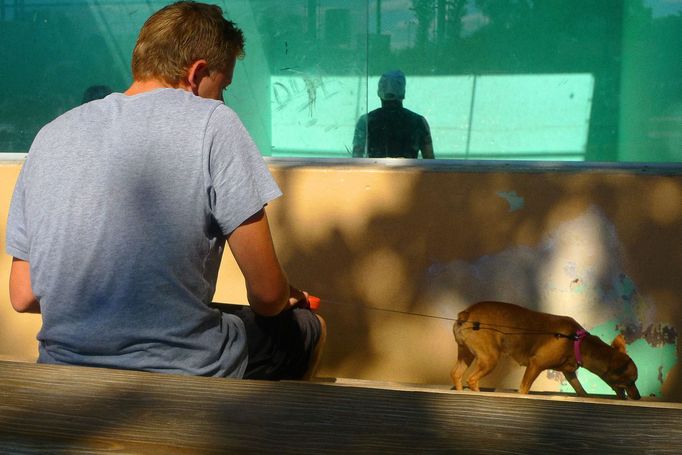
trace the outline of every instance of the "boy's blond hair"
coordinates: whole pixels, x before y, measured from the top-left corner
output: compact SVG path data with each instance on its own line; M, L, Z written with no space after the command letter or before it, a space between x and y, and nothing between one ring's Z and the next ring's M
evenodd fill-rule
M198 60L203 59L207 61L209 71L226 71L232 59L244 56L244 37L242 31L232 22L224 18L220 7L191 1L179 1L163 8L152 15L144 24L139 34L132 56L132 71L134 79L138 81L146 81L152 79L159 79L176 88L185 77L190 66Z

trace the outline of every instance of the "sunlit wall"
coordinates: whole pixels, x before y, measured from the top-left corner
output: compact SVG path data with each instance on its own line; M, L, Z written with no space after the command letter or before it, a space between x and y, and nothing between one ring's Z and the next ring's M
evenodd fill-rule
M500 159L645 162L682 162L682 2L667 0L215 0L246 33L247 57L237 65L234 84L228 90L226 102L240 114L265 156L350 158L356 119L380 105L376 92L377 77L386 70L401 69L407 74L406 107L425 116L431 127L436 159ZM0 8L0 153L25 153L38 129L57 115L82 103L85 90L91 85L105 85L118 92L130 85L130 57L137 32L149 14L170 2L150 0L2 0Z

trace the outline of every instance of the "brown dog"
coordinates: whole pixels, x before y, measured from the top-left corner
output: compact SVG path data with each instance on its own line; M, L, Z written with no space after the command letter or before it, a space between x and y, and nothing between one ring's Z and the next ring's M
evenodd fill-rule
M625 352L625 342L622 335L618 335L610 346L597 337L589 334L572 318L533 311L514 304L499 302L479 302L460 312L453 328L454 335L458 345L458 358L451 375L456 390L463 390L462 378L469 365L473 364L473 370L467 381L469 388L474 391L479 391L479 380L491 372L496 365L501 354L507 354L520 364L527 367L519 388L519 393L528 394L532 384L542 371L550 369L561 371L579 396L588 396L577 378L576 371L580 365L597 375L613 388L619 398L626 399L626 394L633 399L641 399L635 383L637 376L636 365Z

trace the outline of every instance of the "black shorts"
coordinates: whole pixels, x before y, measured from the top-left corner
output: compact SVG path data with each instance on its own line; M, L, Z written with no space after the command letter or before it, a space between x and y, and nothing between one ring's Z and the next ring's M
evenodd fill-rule
M296 308L272 317L265 317L255 314L249 306L233 305L214 305L221 310L238 316L244 323L246 330L249 361L243 378L248 379L282 380L291 379L301 379L309 368L311 358L321 336L321 323L315 314L307 309Z

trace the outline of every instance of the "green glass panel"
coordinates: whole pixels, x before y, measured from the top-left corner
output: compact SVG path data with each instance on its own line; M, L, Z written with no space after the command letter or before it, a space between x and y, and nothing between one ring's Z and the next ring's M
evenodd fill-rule
M381 106L376 92L378 77L387 70L400 69L407 75L405 107L425 116L431 127L436 159L560 160L622 162L682 162L682 2L662 0L214 0L244 31L247 38L247 57L238 63L233 84L226 93L226 102L238 112L265 156L351 158L354 127L360 116ZM0 152L26 152L39 128L58 115L82 103L89 86L105 86L115 91L125 90L130 83L130 57L137 33L146 18L168 1L116 0L0 0Z

